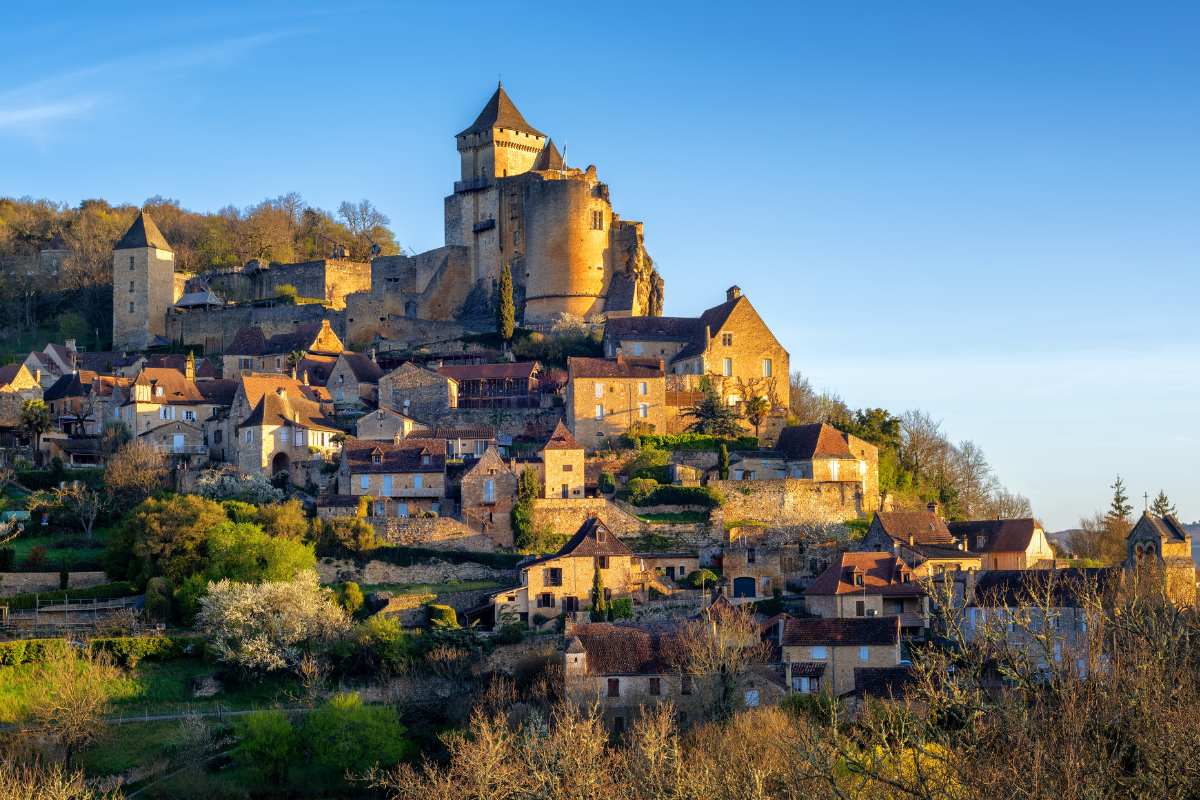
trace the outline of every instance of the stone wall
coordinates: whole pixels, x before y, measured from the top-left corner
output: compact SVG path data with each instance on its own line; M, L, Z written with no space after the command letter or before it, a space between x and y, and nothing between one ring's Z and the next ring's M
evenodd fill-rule
M534 501L534 524L537 529L549 524L557 534L571 535L580 528L589 516L595 515L615 534L619 535L631 534L638 535L646 525L631 514L603 498L568 499L554 498L539 498Z
M60 576L58 571L41 573L0 573L0 597L9 597L20 594L53 591L60 591ZM85 589L110 582L105 572L70 572L68 585L69 589Z
M418 420L432 427L438 427L434 420L456 404L456 385L451 380L432 371L406 363L380 378L378 388L379 405Z
M502 409L503 416L497 429L495 425L495 409L467 409L453 408L439 410L428 419L429 426L437 428L464 429L485 427L495 428L498 435L528 436L542 440L547 439L559 421L564 419L564 408L523 409Z
M204 344L206 354L221 352L232 343L233 336L241 326L260 326L266 338L278 334L293 333L297 325L328 321L332 330L345 342L345 312L318 304L305 304L290 306L256 307L245 305L213 310L167 315L167 337L173 340L182 337L185 344Z
M424 518L365 517L366 521L374 527L378 536L391 543L406 546L478 552L493 552L496 548L491 538L482 535L457 520L448 517Z
M561 659L565 644L564 636L556 634L527 635L520 643L500 646L484 661L483 672L493 672L513 675L518 663L528 658L539 657L556 657Z
M516 571L499 569L472 562L453 564L436 559L407 566L403 566L375 560L368 562L361 568L352 560L320 559L315 567L323 583L352 581L362 584L386 585L431 584L445 583L451 580L463 581L488 580L514 585L520 580Z
M400 314L390 313L387 318L387 328L389 332L389 339L403 343L402 347L413 348L423 345L456 341L464 334L464 327L453 323L411 318Z
M750 520L765 523L771 527L830 532L847 520L862 518L869 512L865 507L860 483L856 481L835 481L821 482L803 479L760 479L750 481L710 480L708 485L719 490L727 500L721 511L725 521Z

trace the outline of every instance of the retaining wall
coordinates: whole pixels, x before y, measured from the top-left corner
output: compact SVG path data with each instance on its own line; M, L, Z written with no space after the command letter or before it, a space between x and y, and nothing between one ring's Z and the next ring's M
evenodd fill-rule
M445 549L478 552L492 552L496 550L492 539L470 528L462 522L448 517L428 518L396 518L371 516L364 519L375 528L378 536L391 543L406 546L425 547L432 546L436 549Z
M60 574L56 571L40 573L0 573L0 597L9 597L21 594L54 591L60 591ZM105 572L70 572L69 577L68 590L89 588L111 582Z
M323 583L353 581L361 585L366 584L396 585L429 583L436 584L450 581L489 580L518 583L519 577L515 571L498 569L472 562L455 564L435 560L407 566L400 566L380 561L370 561L360 569L354 561L319 559L316 568Z

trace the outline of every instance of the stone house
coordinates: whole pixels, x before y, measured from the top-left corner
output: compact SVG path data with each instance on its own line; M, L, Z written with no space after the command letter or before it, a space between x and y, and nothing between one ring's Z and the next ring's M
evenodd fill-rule
M213 401L231 399L225 408L214 402L210 403L215 412L205 421L213 456L223 450L222 459L236 464L240 463L240 450L243 443L239 437L239 426L253 414L265 395L283 389L291 398L303 398L315 404L322 415L327 416L326 407L316 394L317 388L308 386L292 377L282 374L236 373L236 388L231 391L229 385L221 381L202 382L196 385L203 395L207 392ZM313 431L307 442L325 452L335 447L332 436L337 435L322 428ZM246 442L255 453L260 442Z
M402 438L406 438L415 431L424 431L426 427L412 418L386 408L379 408L366 413L356 422L355 437L359 439L390 441L394 440L398 434Z
M157 451L174 456L194 455L199 456L207 456L207 449L204 430L196 424L177 421L164 423L140 434L137 438L151 443Z
M640 563L641 572L661 574L670 581L682 580L692 573L700 569L700 561L699 554L694 552L676 552L672 553L644 552L638 552L633 555Z
M148 357L141 357L145 360L141 367L168 369L174 369L190 378L198 382L217 379L221 377L212 362L205 358L197 360L191 351L186 354L153 354ZM131 377L136 377L136 373Z
M594 602L591 595L595 571L599 569L606 599L630 597L631 574L634 558L632 553L597 517L589 517L567 543L555 553L523 561L519 565L521 585L493 593L497 620L504 625L508 619L533 625L535 615L552 618L563 612L577 612Z
M147 368L143 369L127 388L120 385L114 386L113 404L119 412L121 421L136 435L140 435L168 421L178 420L199 427L201 422L212 416L218 410L200 391L195 381L177 370L168 368Z
M378 399L379 379L383 376L383 372L373 358L366 354L349 351L343 351L338 357L325 384L333 398L336 407L342 408L349 407L361 408L365 404L375 405Z
M586 478L585 469L584 448L575 438L560 419L550 438L540 451L543 469L543 497L560 497L564 499L582 499L585 495L585 486Z
M495 446L489 446L484 453L461 478L461 512L464 520L472 522L499 547L512 547L514 542L510 514L517 501L518 477L499 455Z
M294 482L302 478L292 467L299 462L306 462L314 458L326 458L336 453L337 446L331 439L342 430L322 412L318 404L305 397L302 393L281 386L262 394L250 415L235 427L238 449L236 464L243 472L270 476L283 472L291 473Z
M775 449L783 452L786 462L787 477L794 479L810 479L816 481L851 481L859 483L862 494L867 499L866 506L872 510L878 509L878 449L866 441L822 423L785 427L781 432Z
M88 371L75 371L62 376L50 387L43 391L43 400L49 409L55 429L69 435L89 435L98 421L95 415L95 400L92 394L96 373Z
M457 407L457 382L451 378L407 362L379 378L379 405L419 420L433 419L443 411Z
M541 364L537 361L453 366L443 366L437 370L439 374L452 378L458 383L458 408L522 407L540 407L539 378L542 372Z
M398 439L389 442L348 440L344 442L338 476L338 492L343 495L372 497L370 517L407 517L422 512L441 513L446 491L446 456L445 441L438 439Z
M312 353L336 356L344 350L343 344L331 327L328 320L298 325L293 332L277 334L267 338L260 326L246 326L238 329L231 343L223 352L223 374L227 377L248 373L279 373L290 372L293 365L289 363L293 353L299 353L303 356Z
M203 419L202 425L205 432L205 442L208 446L208 456L211 461L226 462L230 443L230 429L228 423L230 409L241 385L239 380L217 378L212 380L197 381L196 386L201 395L212 410L210 414Z
M876 512L870 526L859 547L860 552L888 552L913 567L915 576L923 578L946 572L978 571L982 566L982 555L968 551L961 538L955 538L937 512L937 503L931 503L927 511L893 512Z
M301 359L297 362L293 371L293 377L297 377L307 384L316 387L326 387L331 374L340 354L336 354L312 352L306 352Z
M824 618L900 617L901 637L908 638L923 636L929 620L928 596L908 565L892 554L881 552L840 553L828 568L803 592L807 611Z
M353 517L358 515L358 511L362 497L353 495L319 495L316 502L317 517L323 520L344 517Z
M719 559L714 558L714 563L720 566L727 581L720 591L731 598L735 604L772 597L775 589L785 590L787 573L800 571L803 565L798 545L765 546L739 534L742 529L731 529L729 542Z
M1053 568L1055 554L1041 526L1034 518L1018 519L947 522L946 526L953 537L964 543L967 551L980 556L982 570L995 569L1008 570Z
M565 393L566 420L571 433L591 449L606 438L619 436L627 432L636 424L653 425L655 430L665 431L665 380L664 361L656 358L630 358L619 356L605 359L572 357L568 359L567 382Z
M1197 571L1192 549L1192 536L1173 514L1158 519L1146 511L1137 521L1127 538L1127 557L1123 564L1125 570L1133 570L1147 564L1154 564L1165 573L1171 595L1181 605L1194 605L1196 601Z
M899 666L901 661L900 617L892 617L777 619L774 630L766 633L780 649L785 681L794 691L808 693L827 692L836 697L855 690L854 672L855 668L878 668Z
M461 458L465 460L482 456L489 446L497 446L495 431L489 427L455 429L443 428L428 429L424 428L415 430L407 435L413 438L441 439L445 441L448 456Z
M732 403L740 403L756 396L765 396L774 408L787 408L790 395L789 356L737 286L728 288L726 302L705 311L698 318L656 317L640 317L609 318L605 326L604 349L608 357L659 357L666 362L668 372L675 375L708 376L718 382L722 395Z
M39 382L38 376L29 370L25 364L0 367L0 428L19 428L22 404L27 400L43 400L44 391Z
M729 480L745 480L784 479L789 477L785 454L777 450L743 450L745 451L729 451ZM719 480L719 471L716 464L706 470L707 477L711 480Z

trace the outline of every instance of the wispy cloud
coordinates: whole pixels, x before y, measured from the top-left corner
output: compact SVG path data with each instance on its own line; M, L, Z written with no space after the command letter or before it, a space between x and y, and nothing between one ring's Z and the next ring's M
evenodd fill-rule
M11 107L0 110L0 129L19 129L58 120L80 116L95 106L96 98L81 98L68 102L34 103L24 107Z

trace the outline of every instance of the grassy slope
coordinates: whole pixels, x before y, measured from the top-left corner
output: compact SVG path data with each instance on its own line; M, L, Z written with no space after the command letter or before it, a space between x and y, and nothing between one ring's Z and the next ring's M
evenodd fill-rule
M93 529L93 540L99 546L87 548L65 548L61 546L64 539L72 540L85 538L81 530L71 530L68 536L49 536L29 535L38 533L36 523L33 530L24 533L4 546L16 549L16 568L21 571L36 571L55 572L61 567L61 557L66 556L69 569L76 571L100 571L100 558L108 536L108 529ZM32 567L28 564L29 554L36 545L46 548L46 559L40 566Z

